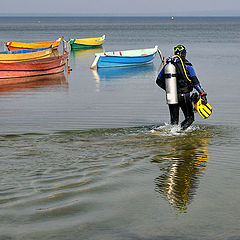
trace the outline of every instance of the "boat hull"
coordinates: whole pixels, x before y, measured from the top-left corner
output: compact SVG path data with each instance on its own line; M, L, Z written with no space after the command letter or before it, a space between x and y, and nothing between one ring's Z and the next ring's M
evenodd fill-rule
M133 57L128 57L110 56L100 56L97 65L98 68L115 67L116 67L135 66L140 65L148 64L152 62L153 62L154 58L156 53L153 54L145 56Z
M160 51L156 45L154 48L146 49L129 50L119 51L113 51L109 52L97 53L95 54L95 58L90 68L93 69L96 65L97 67L98 68L119 67L135 66L147 64L153 62L155 56L158 51Z
M52 46L52 48L56 50L57 49L61 42L61 38L58 39L54 41L38 42L32 43L14 42L5 42L5 44L7 47L9 51L25 49L45 48Z
M72 45L71 43L71 50L80 50L83 49L81 50L86 49L101 48L102 44L100 45L89 45L77 44L73 43Z
M12 78L11 79L15 78L15 80L10 80L14 83L18 83L22 81L23 80L19 78L27 77L38 76L63 72L68 59L68 53L66 53L61 56L50 57L45 59L41 59L30 61L11 63L0 63L0 85L3 84L8 84L10 83L8 79Z

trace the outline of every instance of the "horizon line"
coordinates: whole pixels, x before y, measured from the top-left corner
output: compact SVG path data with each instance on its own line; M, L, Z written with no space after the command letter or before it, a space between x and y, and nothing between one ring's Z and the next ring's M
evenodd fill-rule
M116 15L98 14L75 14L63 13L57 14L51 13L47 14L43 13L36 14L32 13L26 14L16 14L18 13L4 14L0 13L1 15L0 17L240 17L239 15L213 15L215 14L207 15L170 15L172 14L166 15L133 15L129 14L123 15L125 14Z

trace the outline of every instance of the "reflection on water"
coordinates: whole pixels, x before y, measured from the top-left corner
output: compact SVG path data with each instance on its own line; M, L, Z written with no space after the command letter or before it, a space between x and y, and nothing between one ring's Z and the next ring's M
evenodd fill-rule
M155 156L152 162L157 163L162 173L160 176L155 179L156 191L166 198L169 203L176 211L181 212L186 212L188 206L192 201L196 193L198 186L200 177L203 173L206 168L208 160L208 156L207 151L209 138L206 136L199 137L199 135L194 136L179 136L164 143L164 150L159 155Z
M193 128L188 132L181 132L177 135L170 131L156 130L154 126L142 126L131 128L110 128L63 131L58 131L47 134L32 133L0 135L1 144L0 163L1 185L0 204L2 208L0 212L1 223L0 230L0 236L6 236L13 239L80 239L99 239L102 233L102 229L109 229L109 236L103 239L160 239L157 231L160 230L163 237L165 233L164 227L175 230L182 218L174 219L168 208L163 203L165 199L159 199L153 190L168 200L170 204L177 212L186 212L190 202L194 207L193 199L202 199L196 195L200 180L206 170L208 159L207 147L219 132L217 128L202 126ZM136 224L137 232L140 226L148 230L152 228L156 229L156 237L145 237L143 231L132 238L125 236L133 231L127 227L132 224ZM199 215L189 213L184 216L194 220L191 226L195 225ZM215 213L210 212L203 220L215 217ZM112 228L114 232L119 231L119 238L114 235ZM15 229L21 229L20 238ZM206 227L203 223L199 228ZM201 231L197 229L197 234Z
M103 80L107 80L124 78L128 78L139 75L143 76L147 74L152 73L154 70L154 65L151 63L149 64L138 66L124 67L120 67L102 68L98 68L97 70L93 70L95 79L96 79L96 75L98 75L98 79Z
M91 56L96 54L94 53L100 53L104 51L102 46L100 46L95 48L89 49L78 49L80 50L75 49L71 50L69 55L70 57L74 62L79 59L83 58L87 56ZM94 58L93 59L94 61Z
M135 78L140 78L151 79L152 76L156 75L154 65L152 63L148 64L139 66L123 67L100 68L96 69L91 69L91 71L96 82L96 88L98 92L100 89L100 84L106 82L110 82L116 80L126 79Z
M2 95L7 93L5 92L22 91L27 91L30 89L37 88L41 88L51 86L55 86L59 87L59 86L63 87L67 89L68 87L68 74L65 76L64 72L60 72L62 73L53 74L38 76L28 77L24 77L18 78L18 79L20 83L15 84L11 84L11 79L8 79L9 83L9 84L4 85L0 86L0 94ZM12 80L15 82L16 78Z

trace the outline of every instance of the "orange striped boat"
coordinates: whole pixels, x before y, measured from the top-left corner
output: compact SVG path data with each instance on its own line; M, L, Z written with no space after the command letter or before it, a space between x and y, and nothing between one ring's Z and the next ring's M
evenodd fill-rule
M53 41L39 42L32 43L14 42L5 42L5 44L7 47L9 51L15 50L26 49L44 48L52 46L53 49L57 49L61 42L62 38L58 38L58 39Z

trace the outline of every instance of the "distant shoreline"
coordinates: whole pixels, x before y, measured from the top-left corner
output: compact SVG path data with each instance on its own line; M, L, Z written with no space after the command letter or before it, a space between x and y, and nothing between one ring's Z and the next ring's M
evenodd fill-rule
M165 16L158 16L154 15L150 16L138 15L134 16L130 15L90 15L63 15L65 14L54 15L48 14L50 15L30 15L32 14L26 15L18 15L13 14L7 15L1 14L0 18L12 17L16 17L35 18L44 18L46 17L51 18L60 17L73 18L71 17L78 18L110 18L108 17L115 18L171 18L172 16L173 15ZM174 16L174 20L176 18L240 18L240 16L234 15L225 16L223 15L216 16L214 15L204 16L198 15L200 16Z

